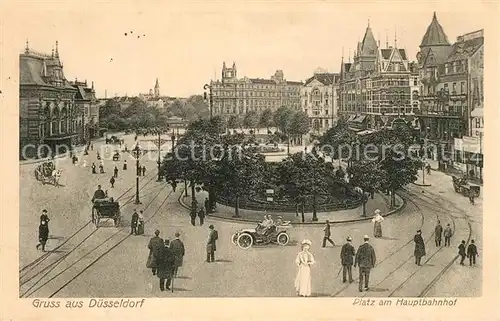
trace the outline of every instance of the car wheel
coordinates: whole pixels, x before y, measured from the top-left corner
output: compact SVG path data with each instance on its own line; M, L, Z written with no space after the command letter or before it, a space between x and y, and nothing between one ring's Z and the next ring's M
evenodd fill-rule
M253 243L253 239L252 236L246 233L242 233L244 234L239 235L237 242L238 242L238 246L243 249L247 249L251 247Z
M289 237L286 233L282 232L277 235L277 243L282 246L284 246L288 244L289 242Z
M232 244L237 245L238 243L238 239L239 235L238 233L234 233L231 238L231 240Z

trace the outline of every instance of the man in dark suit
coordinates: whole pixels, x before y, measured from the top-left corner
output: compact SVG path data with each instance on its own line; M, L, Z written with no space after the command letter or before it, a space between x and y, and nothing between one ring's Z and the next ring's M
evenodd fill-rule
M351 243L352 239L349 235L347 238L347 243L345 243L342 247L340 255L341 259L341 263L343 267L343 283L347 283L347 273L349 278L349 283L353 283L352 272L352 267L354 259L355 254L355 250Z
M46 221L41 221L40 225L39 226L39 243L36 247L38 250L41 246L43 252L45 252L45 246L48 239L49 233L49 231L48 226Z
M467 250L467 256L469 259L470 266L472 266L476 264L476 256L478 256L478 251L474 240L471 240L471 243L468 245Z
M160 290L165 292L165 288L170 291L170 287L174 271L174 264L175 258L172 251L169 247L169 243L170 243L168 239L166 239L160 251L158 262L158 268L157 275L159 279L160 283Z
M414 251L415 261L416 265L420 266L421 264L421 258L426 255L425 244L421 234L422 234L421 230L418 230L416 235L414 237L415 248Z
M159 237L160 231L156 229L155 233L155 237L151 238L149 242L148 247L150 251L147 262L146 266L148 267L146 268L151 268L152 270L153 275L155 275L158 267L158 261L161 260L161 257L164 246L164 241Z
M460 265L464 265L464 261L466 256L466 243L463 239L462 241L458 248L459 249L459 253L458 253L461 257Z
M327 241L334 246L335 246L335 244L331 239L331 228L330 224L328 220L326 220L326 222L324 230L324 236L322 244L323 249L325 246L326 248L326 243Z
M216 242L218 238L218 232L215 230L213 224L209 226L210 231L209 238L207 244L207 257L206 262L213 262L215 261L215 257L214 253L216 250Z
M176 278L179 267L181 267L183 263L183 257L185 254L185 248L183 242L179 239L180 235L180 233L176 232L175 234L175 238L170 244L170 248L172 251L175 259L174 266L174 278L175 276Z
M133 215L132 213L131 222L131 230L130 234L134 234L137 235L137 228L139 217L139 216L135 209Z
M205 215L205 209L204 207L200 207L200 210L198 212L198 216L200 221L200 225L201 227L204 223Z
M369 279L370 271L375 265L376 261L376 257L374 249L369 243L369 237L366 235L364 235L364 243L359 247L355 257L354 267L359 266L359 291L362 292L363 281L364 279L364 287L365 291L369 290Z
M442 224L441 226L439 219L435 228L435 242L436 246L441 246L442 235L443 233L443 229Z

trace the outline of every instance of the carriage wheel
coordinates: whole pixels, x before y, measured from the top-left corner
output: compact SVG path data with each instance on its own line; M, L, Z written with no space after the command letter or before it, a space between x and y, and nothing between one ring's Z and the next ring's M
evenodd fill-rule
M252 236L247 233L242 233L244 234L239 235L237 242L238 242L238 246L243 249L247 249L251 247L253 244L253 240Z
M282 232L277 235L277 243L282 246L286 246L289 242L289 237L287 233L283 232Z
M239 237L238 233L234 233L231 238L231 240L232 244L237 245L238 243L238 237Z

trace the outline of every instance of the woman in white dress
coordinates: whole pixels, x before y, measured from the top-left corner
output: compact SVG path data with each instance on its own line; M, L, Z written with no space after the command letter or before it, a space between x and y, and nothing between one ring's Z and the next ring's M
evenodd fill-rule
M309 251L311 245L311 241L307 240L303 240L301 245L302 249L298 254L296 258L295 262L298 267L298 270L295 281L295 288L298 296L306 297L311 295L311 270L310 266L315 263L314 257Z
M372 221L374 224L374 237L378 238L382 237L382 228L381 223L384 219L380 214L380 210L378 209L375 210L375 215L372 220Z

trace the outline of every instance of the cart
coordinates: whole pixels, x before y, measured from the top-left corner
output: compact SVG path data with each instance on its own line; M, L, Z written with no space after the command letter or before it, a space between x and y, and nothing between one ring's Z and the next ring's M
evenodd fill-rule
M37 181L41 182L44 186L46 184L55 185L56 181L54 175L52 175L53 171L55 170L55 166L54 163L50 162L45 162L35 168L34 175Z
M95 199L92 208L92 223L94 223L97 229L99 227L99 223L103 220L113 220L115 227L118 227L121 221L121 216L119 203L111 198L107 198L103 199Z
M469 196L478 197L480 194L480 186L469 182L464 178L456 177L457 176L452 176L453 184L455 192L456 192L468 197Z

